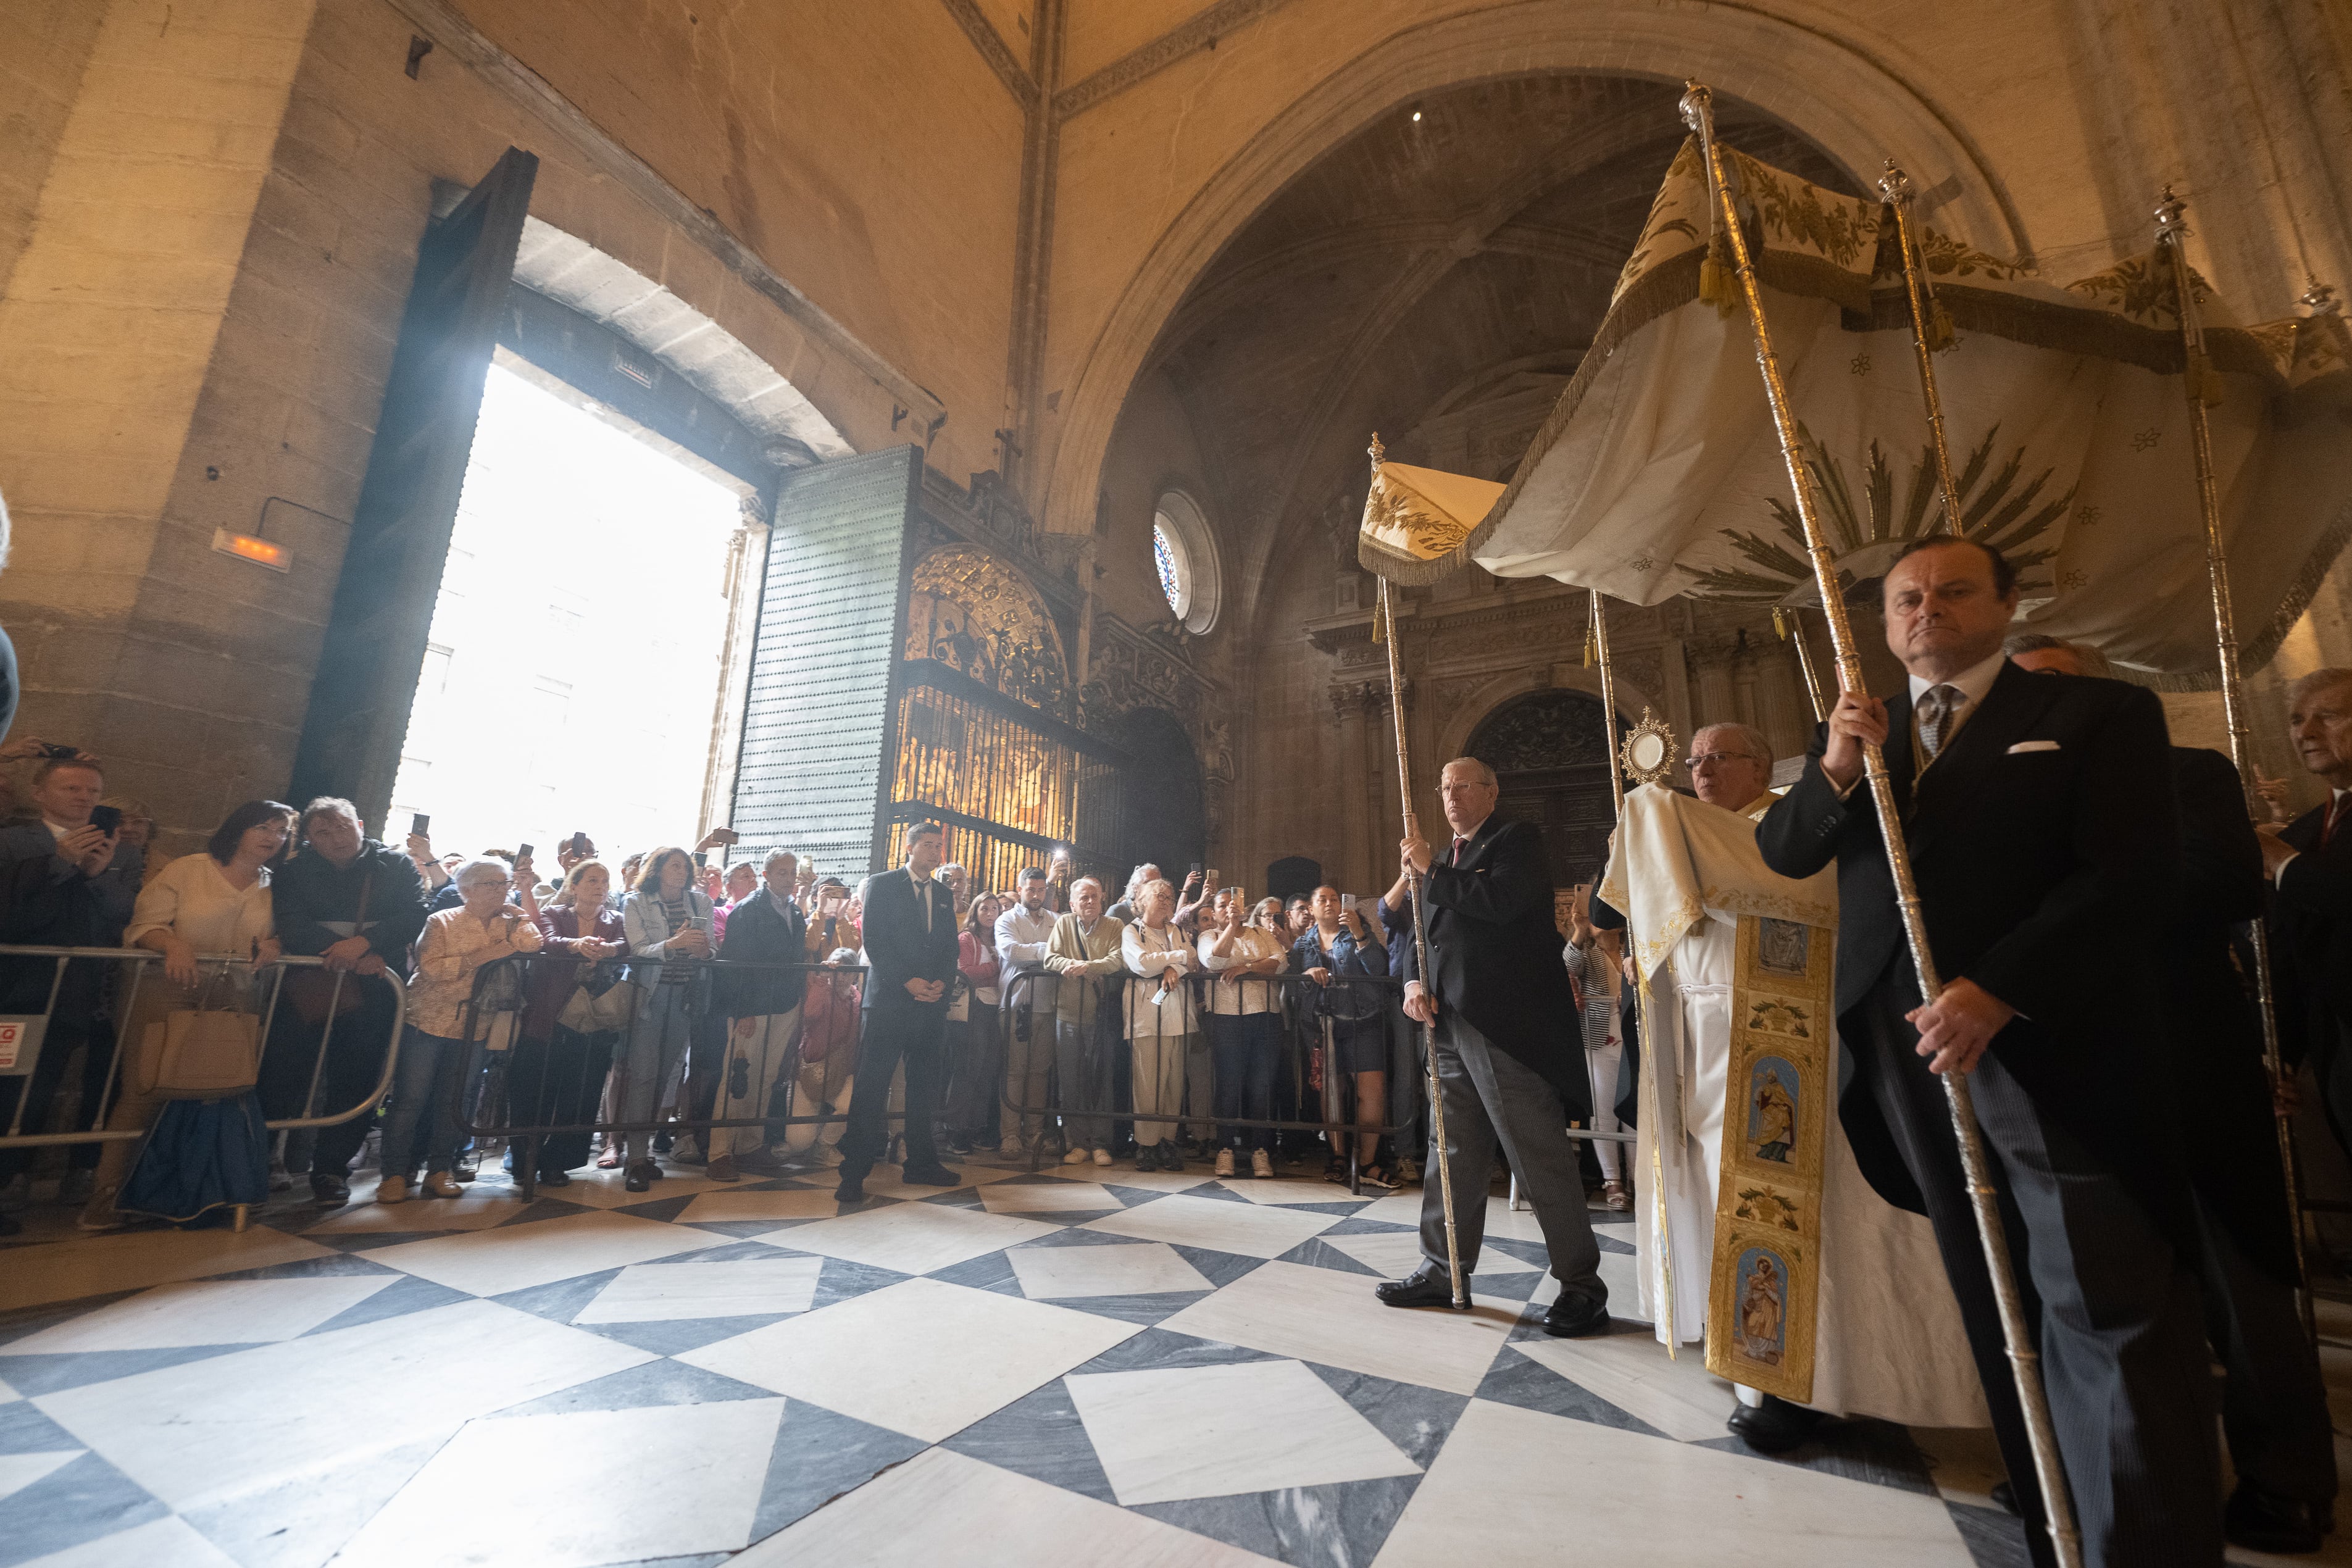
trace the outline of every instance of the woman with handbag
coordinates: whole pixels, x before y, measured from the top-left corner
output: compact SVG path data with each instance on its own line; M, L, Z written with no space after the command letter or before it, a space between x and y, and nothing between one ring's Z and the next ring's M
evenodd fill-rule
M124 943L164 955L140 966L137 993L121 1035L124 1050L115 1100L105 1119L106 1129L147 1128L173 1093L165 1058L176 1033L184 1047L192 1026L182 1019L208 1020L218 1013L241 1021L224 1032L213 1025L219 1054L235 1055L241 1035L247 1068L258 1072L258 1041L252 968L199 964L199 955L234 954L257 967L276 963L279 950L275 935L269 882L293 831L294 810L277 801L256 800L238 805L213 834L204 852L177 858L139 893ZM102 1145L93 1192L79 1220L82 1229L109 1230L122 1223L116 1200L137 1143L116 1140Z
M615 962L627 952L624 921L610 897L611 871L598 859L574 861L551 903L540 910L535 921L542 939L544 955L531 962L520 1034L509 1079L517 1120L522 1125L572 1126L593 1121L615 1047L633 1020L635 993ZM538 1184L559 1188L570 1184L570 1171L589 1163L588 1132L553 1132L535 1141Z
M466 1013L478 970L502 958L541 951L534 892L527 883L520 890L521 907L506 902L512 879L506 861L484 858L462 863L453 879L463 903L428 916L417 946L416 977L408 985L406 1019L393 1097L384 1122L378 1204L397 1204L410 1197L410 1179L421 1166L425 1173L421 1191L430 1197L461 1196L464 1188L451 1175L458 1140L449 1114L452 1094L467 1063Z

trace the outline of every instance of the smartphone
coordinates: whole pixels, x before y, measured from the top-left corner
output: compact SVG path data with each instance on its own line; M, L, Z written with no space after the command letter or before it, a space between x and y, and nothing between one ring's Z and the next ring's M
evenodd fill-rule
M411 835L417 837L429 837L429 815L425 813L415 813L412 816Z
M1190 864L1188 871L1188 880L1201 878L1203 868L1202 862L1196 861Z
M77 747L58 743L47 743L42 746L38 753L44 760L62 760L73 758L79 754Z
M693 862L698 868L705 868L708 864L707 852L700 850L692 851Z
M122 818L121 808L100 805L92 807L89 824L110 837L119 831Z
M1359 902L1358 896L1350 893L1343 893L1340 897L1340 904L1343 911L1354 911L1358 907Z
M730 827L716 827L711 830L711 835L723 844L733 846L740 844L740 836Z
M584 832L575 832L571 837L571 848L575 855L585 856L591 853L590 840Z
M534 847L528 843L522 843L518 847L517 857L518 861L526 861L531 858Z

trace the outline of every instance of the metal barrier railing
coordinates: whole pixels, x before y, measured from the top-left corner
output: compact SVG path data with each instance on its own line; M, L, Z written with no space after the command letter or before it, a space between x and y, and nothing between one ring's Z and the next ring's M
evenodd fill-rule
M16 1085L0 1149L124 1142L144 1137L146 1127L105 1128L107 1114L120 1102L124 1056L146 1045L131 1037L131 1025L163 1022L143 1018L137 1005L147 969L165 956L153 949L0 945L0 966L9 960L51 960L55 965L44 1006L38 1014L0 1015L0 1081ZM270 1131L310 1129L345 1123L373 1110L392 1086L405 1010L405 992L394 974L363 977L343 970L327 969L333 975L299 1116L271 1117L264 1123ZM390 992L391 1032L370 1092L348 1107L320 1114L317 1104L345 988L378 983ZM264 966L233 954L200 954L196 959L199 975L244 970L247 998L268 971L268 998L256 1008L224 1008L257 1017L255 1082L220 1094L258 1089L268 1075L269 1051L295 1030L278 1031L279 1004L289 973L329 967L317 956L286 955ZM57 1132L24 1131L28 1116L41 1117L74 1045L86 1048L110 1034L112 1040L101 1072L89 1058L84 1068L85 1104L77 1118L88 1127ZM52 1029L72 964L120 966L120 972L97 974L92 994L76 1000L89 1014L72 1032ZM108 981L120 978L120 991L110 994ZM165 1094L158 1098L205 1098Z
M1033 1117L1063 1122L1146 1122L1246 1131L1321 1132L1336 1151L1345 1142L1349 1193L1361 1192L1360 1138L1396 1138L1418 1131L1417 1118L1368 1121L1345 1115L1350 1076L1340 1068L1340 1028L1377 1029L1384 1042L1391 1038L1389 1015L1401 1005L1402 981L1391 976L1336 975L1325 984L1300 972L1229 979L1213 972L1186 974L1171 983L1123 971L1097 977L1025 968L1018 972L999 1003L1000 1026L1008 1029L1051 1016L1055 1034L1046 1104L1021 1103L1008 1073L1003 1108L1021 1123ZM1307 1093L1309 1056L1320 1058L1320 1117L1314 1119L1217 1113L1216 1051L1211 1047L1205 1105L1192 1105L1192 1081L1186 1072L1178 1106L1121 1107L1109 1103L1114 1049L1130 1049L1136 1025L1167 1005L1160 997L1181 987L1189 997L1177 1022L1192 1025L1184 1033L1213 1036L1210 1019L1238 1016L1218 1008L1219 996L1259 1015L1273 1013L1283 1018L1280 1064L1293 1094L1302 1101ZM1070 1027L1087 1079L1084 1095L1103 1104L1073 1106L1063 1073L1062 1029ZM1029 1169L1042 1168L1043 1137L1030 1143ZM1284 1079L1277 1078L1265 1099L1279 1097ZM1155 1035L1166 1020L1153 1016ZM1393 1079L1399 1064L1384 1063Z
M697 1133L845 1125L847 1107L805 1114L796 1109L804 1069L814 1061L828 1063L820 1081L854 1078L862 1032L863 966L814 963L760 963L719 959L586 959L557 952L502 957L476 969L459 1018L467 1055L452 1089L451 1119L457 1133L517 1143L512 1175L526 1198L536 1194L540 1144L555 1138ZM759 984L788 974L803 976L798 1018L781 1045L762 1034L759 1052L770 1081L766 1114L730 1116L715 1113L727 1099L750 1099L751 1050L739 1047L736 1022L782 1016ZM551 1109L593 1105L604 1099L606 1071L617 1072L648 1113L629 1115L622 1100L611 1114L552 1116ZM592 994L583 1030L562 1022L579 992L603 980L604 991ZM558 1027L581 1037L585 1046L555 1061ZM697 1031L717 1058L707 1074L694 1069ZM713 1114L695 1114L692 1100L714 1079ZM640 1087L624 1052L652 1067L653 1082ZM683 970L686 978L669 983L641 978L667 969ZM744 1068L745 1093L729 1094L739 1063ZM675 1087L680 1100L665 1114L663 1100ZM569 1073L571 1084L550 1086L550 1074ZM885 1124L904 1122L903 1110L886 1112ZM810 1000L819 995L826 1005L812 1013ZM597 1008L612 994L625 1000ZM724 1044L709 1031L723 1027Z

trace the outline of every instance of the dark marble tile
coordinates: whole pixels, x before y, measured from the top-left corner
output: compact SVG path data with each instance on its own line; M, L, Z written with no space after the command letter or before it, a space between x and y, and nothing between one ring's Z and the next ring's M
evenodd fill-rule
M0 1318L0 1348L48 1328L79 1318L93 1310L139 1293L135 1290L116 1292L19 1310Z
M663 1197L651 1201L616 1207L613 1212L635 1217L666 1223L675 1221L695 1200L697 1194L688 1194L671 1197Z
M147 1372L217 1357L254 1347L249 1344L225 1344L209 1346L7 1356L0 1355L0 1378L28 1398L98 1383L109 1382Z
M1188 1189L1181 1194L1156 1194L1160 1195L1178 1195L1248 1204L1252 1201L1221 1179Z
M982 1255L934 1271L926 1277L947 1283L1020 1296L1021 1292L1013 1268L1005 1252L1000 1251Z
M1023 1247L1045 1247L1066 1246L1137 1245L1137 1238L1113 1233L1070 1227L1019 1244Z
M1541 1271L1549 1268L1549 1249L1541 1243L1489 1235L1484 1240L1479 1273L1512 1271L1488 1255L1498 1255L1503 1259L1515 1259L1521 1265Z
M1403 1453L1425 1469L1434 1458L1469 1403L1469 1397L1309 1362L1307 1367Z
M1212 1282L1213 1287L1222 1289L1261 1266L1264 1260L1198 1247L1179 1246L1174 1249Z
M599 1378L492 1413L490 1418L673 1406L775 1397L772 1392L673 1360L662 1359ZM739 1321L755 1327L773 1319Z
M909 1277L894 1271L832 1258L824 1258L812 1307L814 1310L897 1283Z
M1508 1352L1499 1356L1480 1384L1478 1398L1653 1436L1666 1436L1627 1412L1526 1356Z
M1370 1194L1360 1199L1347 1199L1342 1189L1342 1195L1330 1201L1274 1205L1269 1206L1281 1207L1293 1212L1328 1214L1351 1217L1373 1202L1379 1194Z
M1596 1228L1595 1238L1601 1250L1625 1256L1633 1256L1637 1249L1631 1239L1621 1239L1617 1237L1602 1232Z
M1937 1493L1928 1461L1903 1426L1865 1417L1825 1422L1801 1447L1780 1456L1761 1455L1730 1434L1701 1445L1746 1457L1928 1495Z
M1482 1268L1474 1278L1474 1290L1478 1294L1526 1304L1546 1276L1542 1271L1516 1269L1503 1271ZM1489 1258L1481 1261L1491 1264L1496 1260Z
M566 1324L621 1273L616 1267L544 1285L513 1291L488 1298L499 1303L552 1321Z
M95 1453L86 1452L38 1481L0 1500L0 1568L47 1555L163 1517L172 1510ZM70 1440L61 1447L80 1447Z
M418 1277L402 1275L381 1289L299 1337L308 1337L373 1323L422 1310L476 1299L465 1292Z
M1062 1379L1057 1378L946 1440L941 1447L1107 1502L1116 1502L1116 1497Z
M966 1187L943 1191L915 1201L927 1203L938 1206L955 1207L971 1210L984 1210L984 1203L977 1187Z
M781 1313L716 1319L691 1319L572 1325L583 1331L663 1355L674 1355L755 1330L795 1314Z
M748 1240L814 1221L770 1219L766 1220L701 1221L686 1224L681 1228L708 1232L714 1237L740 1240Z
M1418 1229L1416 1225L1371 1219L1360 1215L1339 1222L1321 1234L1326 1237L1369 1234L1392 1234Z
M314 1258L225 1274L205 1276L203 1282L373 1275L396 1275L399 1271L354 1255L339 1254L330 1257Z
M543 1222L577 1214L598 1212L591 1206L551 1197L541 1197L524 1207L513 1217L504 1220L491 1228L499 1229Z
M1946 1507L1977 1568L2031 1568L2032 1560L2022 1522L2004 1510L1948 1501Z
M1125 1207L1130 1208L1173 1194L1158 1190L1121 1185L1113 1181L1105 1181L1101 1184L1120 1201Z
M737 1241L678 1256L678 1262L707 1263L767 1259L796 1255L759 1241ZM650 1260L655 1267L664 1260Z
M1209 1292L1192 1291L1112 1297L1055 1299L1047 1304L1151 1327L1204 1298Z
M1084 1373L1174 1369L1279 1360L1283 1357L1153 1327L1148 1328L1072 1371Z
M0 1405L0 1454L55 1452L83 1447L84 1444L26 1400L17 1400Z
M911 1458L927 1446L920 1441L796 1399L789 1401L772 1451L770 1466L751 1534L753 1542L763 1539L892 1467Z
M1277 1261L1319 1268L1372 1278L1382 1278L1379 1271L1316 1237L1302 1243L1279 1258Z
M1136 1506L1130 1510L1300 1568L1368 1568L1421 1481L1414 1476L1290 1489L1244 1495Z

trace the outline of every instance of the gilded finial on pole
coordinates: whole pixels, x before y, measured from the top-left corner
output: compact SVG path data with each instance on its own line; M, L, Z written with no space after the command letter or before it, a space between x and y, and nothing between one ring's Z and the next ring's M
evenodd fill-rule
M1385 459L1385 447L1375 431L1371 437L1368 451L1371 462L1375 468Z

